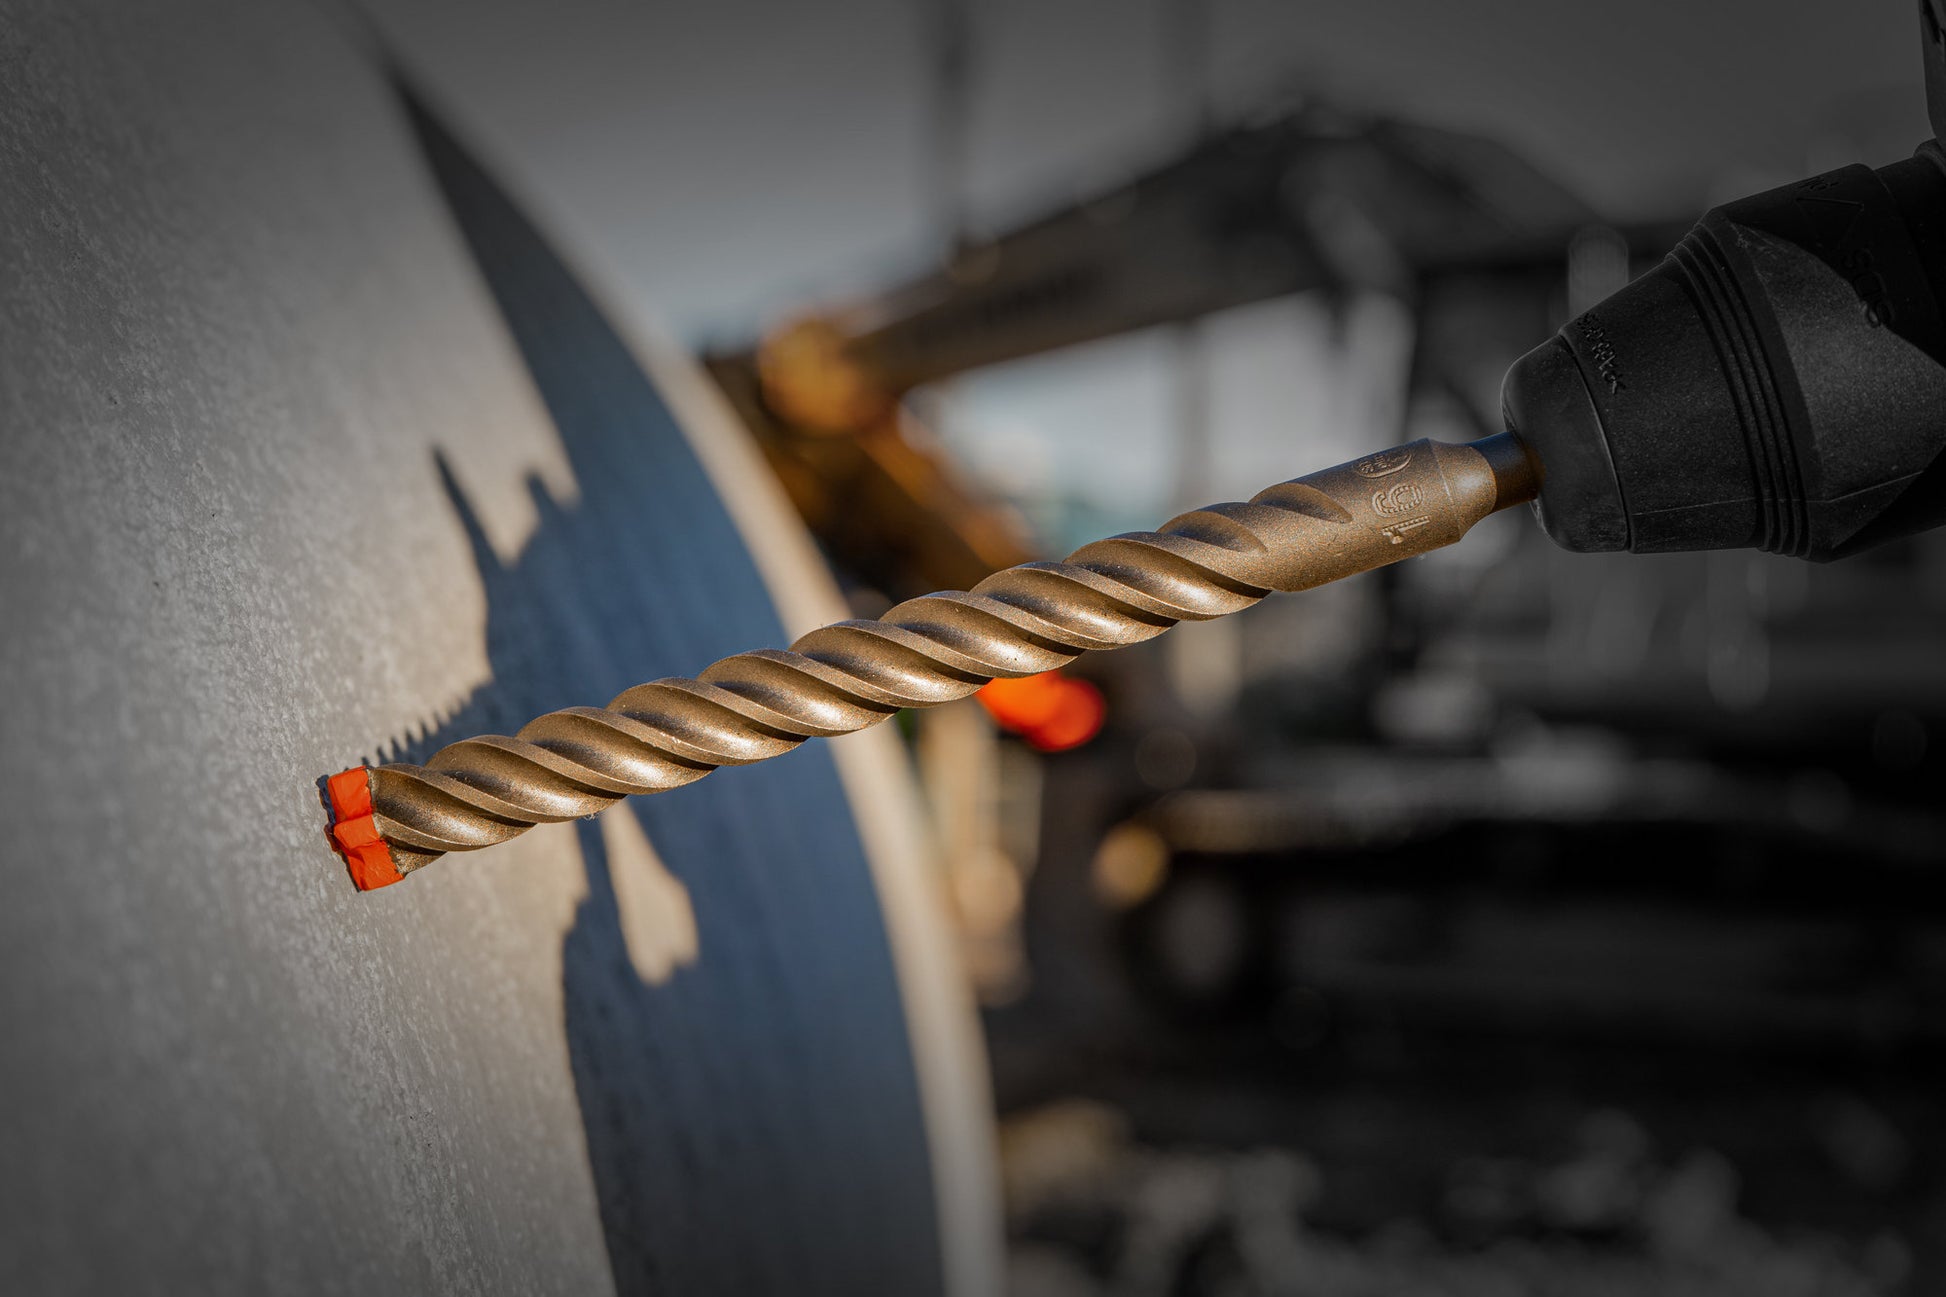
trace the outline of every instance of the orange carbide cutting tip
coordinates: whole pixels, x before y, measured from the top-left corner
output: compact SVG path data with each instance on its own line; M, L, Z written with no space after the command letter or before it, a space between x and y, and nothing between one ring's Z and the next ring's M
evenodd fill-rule
M388 845L376 830L368 770L361 767L340 772L326 782L333 815L331 834L334 844L345 859L352 878L359 890L368 891L401 881L403 877L394 864Z

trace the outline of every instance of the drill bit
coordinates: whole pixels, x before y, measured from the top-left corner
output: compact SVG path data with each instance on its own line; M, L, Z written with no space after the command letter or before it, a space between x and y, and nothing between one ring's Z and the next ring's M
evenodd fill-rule
M1181 515L1156 532L1129 533L1088 544L1059 562L1030 563L996 572L967 592L939 592L900 603L875 620L848 620L811 631L786 650L760 649L719 660L694 678L668 678L630 688L603 708L575 707L543 715L511 737L489 735L452 742L420 766L400 763L347 771L329 781L337 822L333 832L362 889L390 883L448 852L474 850L504 841L539 823L587 817L627 795L665 791L695 781L719 766L753 763L789 751L808 738L850 734L908 707L928 707L967 697L994 678L1023 677L1062 666L1086 651L1138 644L1185 620L1208 620L1253 606L1268 594L1306 589L1453 543L1485 516L1535 497L1538 468L1512 433L1461 445L1418 441L1271 487L1247 502L1218 504Z

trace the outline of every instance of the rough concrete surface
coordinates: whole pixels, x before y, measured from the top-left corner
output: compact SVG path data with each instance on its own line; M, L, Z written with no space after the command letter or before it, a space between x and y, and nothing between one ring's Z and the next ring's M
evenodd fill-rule
M432 116L414 115L371 58L314 8L259 0L206 0L150 8L96 0L6 0L0 19L0 681L0 1292L901 1292L939 1289L939 1250L920 1101L878 901L828 750L820 746L435 867L364 897L326 846L317 778L364 758L408 755L786 637L734 528L657 391L536 232Z

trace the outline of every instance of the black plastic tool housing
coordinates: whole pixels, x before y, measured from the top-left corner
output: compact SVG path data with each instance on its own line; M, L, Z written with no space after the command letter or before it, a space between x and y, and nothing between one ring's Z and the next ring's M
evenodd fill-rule
M1568 550L1657 552L1752 547L1814 559L1836 558L1886 540L1946 523L1946 155L1934 139L1905 161L1875 170L1853 165L1709 211L1663 263L1576 319L1509 370L1502 392L1508 424L1535 453L1545 476L1535 508L1548 535ZM1929 0L1924 6L1929 80L1937 82L1942 45Z

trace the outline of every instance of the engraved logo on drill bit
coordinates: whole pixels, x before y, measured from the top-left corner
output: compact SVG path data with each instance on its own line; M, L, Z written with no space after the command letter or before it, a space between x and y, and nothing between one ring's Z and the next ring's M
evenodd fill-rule
M1403 449L1393 449L1377 453L1357 461L1353 466L1356 472L1368 478L1381 478L1400 471L1410 463L1411 451Z
M1414 511L1422 505L1424 498L1423 490L1415 483L1403 482L1388 489L1378 491L1372 497L1372 506L1381 516L1394 517Z
M1423 515L1379 528L1380 534L1385 536L1392 545L1401 545L1410 533L1426 526L1432 522L1430 515Z

